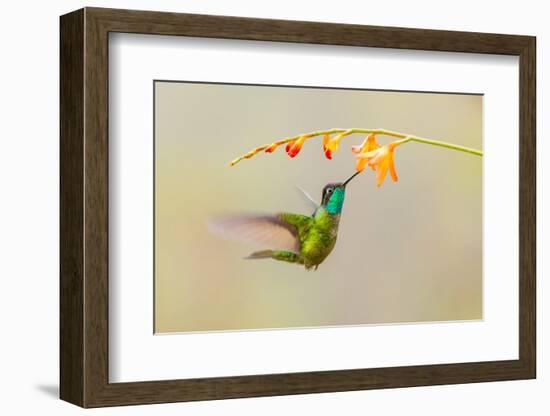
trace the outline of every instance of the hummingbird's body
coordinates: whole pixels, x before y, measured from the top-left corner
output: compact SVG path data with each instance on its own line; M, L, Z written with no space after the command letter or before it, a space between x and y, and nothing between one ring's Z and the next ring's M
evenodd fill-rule
M263 259L270 258L276 260L304 265L306 269L317 268L332 251L336 243L341 213L345 197L345 186L356 174L343 183L328 184L324 188L322 194L322 201L320 205L315 204L315 212L310 216L291 213L281 213L273 215L250 216L239 216L213 222L214 229L222 234L235 238L267 245L270 249L253 252L248 259Z
M312 267L316 267L323 262L333 249L336 243L340 214L330 214L325 207L320 206L311 217L299 214L285 213L277 214L276 217L281 221L295 228L300 247L299 252L279 249L273 249L260 251L252 253L248 258L252 259L267 258L294 263L302 264L308 269Z

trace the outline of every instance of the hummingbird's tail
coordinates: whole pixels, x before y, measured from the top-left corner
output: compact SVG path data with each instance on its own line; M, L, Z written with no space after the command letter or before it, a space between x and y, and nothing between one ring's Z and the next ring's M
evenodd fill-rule
M273 252L273 250L264 250L260 251L257 251L252 253L247 257L244 258L246 259L261 259L272 258Z
M260 251L257 251L250 254L246 259L264 259L271 258L276 260L289 262L292 263L298 263L302 264L303 262L301 256L296 253L290 251L280 250L264 250Z

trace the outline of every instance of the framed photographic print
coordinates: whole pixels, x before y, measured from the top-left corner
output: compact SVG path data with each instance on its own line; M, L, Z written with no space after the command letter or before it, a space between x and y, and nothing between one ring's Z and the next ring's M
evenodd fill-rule
M92 407L525 379L536 375L535 292L535 103L535 37L91 8L61 16L61 399L85 407Z

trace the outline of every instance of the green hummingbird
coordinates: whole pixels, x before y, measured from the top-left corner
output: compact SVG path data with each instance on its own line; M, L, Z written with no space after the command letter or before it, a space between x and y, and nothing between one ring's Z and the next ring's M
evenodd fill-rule
M306 192L300 189L314 208L313 214L309 216L292 213L280 213L272 215L246 215L221 218L210 221L210 229L220 235L230 238L260 244L271 248L254 252L246 259L270 259L303 265L308 270L312 268L316 270L332 251L336 243L339 224L345 196L346 185L360 172L356 172L343 183L330 183L323 187L321 205L317 204Z

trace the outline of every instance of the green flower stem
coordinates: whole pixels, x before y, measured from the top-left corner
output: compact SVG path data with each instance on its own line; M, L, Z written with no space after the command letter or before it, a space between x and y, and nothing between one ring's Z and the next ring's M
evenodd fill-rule
M402 142L414 141L418 142L447 148L464 152L480 156L483 156L483 152L479 150L449 143L430 139L421 138L413 136L407 138Z
M336 134L342 134L342 136L347 136L355 133L383 135L401 139L400 144L406 143L412 141L437 146L443 147L472 154L479 156L483 156L483 152L479 150L450 143L441 141L424 138L384 129L372 129L352 128L348 129L334 128L333 129L316 131L285 138L274 142L279 146L298 139L304 137L308 140L315 137ZM242 160L249 158L266 149L272 144L270 143L258 147L230 162L230 165L233 166Z

